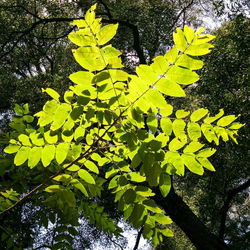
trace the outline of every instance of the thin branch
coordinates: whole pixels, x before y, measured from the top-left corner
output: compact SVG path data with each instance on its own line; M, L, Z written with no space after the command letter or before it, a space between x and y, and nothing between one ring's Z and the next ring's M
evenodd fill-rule
M98 2L102 4L104 7L107 13L105 14L110 18L108 19L112 19L113 18L109 8L106 3L102 0L98 0Z
M230 190L228 193L227 197L222 208L221 209L221 218L220 223L219 238L224 239L225 230L226 226L226 221L227 213L230 207L230 204L234 197L239 193L243 191L250 186L250 178L249 180L235 188Z
M120 250L123 250L123 248L120 244L113 240L111 236L109 237L108 237L111 242L115 245L116 245L122 249Z
M138 27L136 25L132 24L127 21L116 19L103 19L102 21L105 23L119 23L121 25L128 27L132 32L134 40L133 45L133 47L137 53L139 60L140 64L146 64L146 60L144 55L143 50L141 47L140 35L139 34Z
M35 248L32 248L32 250L37 250L43 248L47 248L51 249L51 246L44 244Z
M38 19L41 19L41 17L40 17L34 13L33 13L23 6L21 5L12 5L8 6L4 5L0 5L0 8L5 9L9 9L18 8L22 9L27 13L32 16Z
M194 0L192 0L189 2L190 3L186 5L179 13L175 19L172 24L172 30L174 28L175 24L176 24L183 13L187 11L186 10L192 6L194 2Z
M137 236L135 245L133 249L133 250L137 250L139 245L140 239L143 231L143 227L142 226L137 235Z

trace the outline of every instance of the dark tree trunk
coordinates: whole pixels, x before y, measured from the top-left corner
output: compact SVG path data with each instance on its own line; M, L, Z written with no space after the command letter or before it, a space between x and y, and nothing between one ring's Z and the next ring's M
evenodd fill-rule
M189 238L195 247L200 250L220 250L229 249L227 245L218 237L210 232L206 227L192 211L182 199L182 198L175 193L173 189L172 189L165 199L163 197L158 189L153 191L157 194L153 197L158 206L163 208L170 217L183 231Z

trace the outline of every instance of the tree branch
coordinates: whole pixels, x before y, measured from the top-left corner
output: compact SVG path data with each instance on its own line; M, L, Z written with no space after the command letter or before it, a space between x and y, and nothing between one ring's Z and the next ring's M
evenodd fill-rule
M132 31L133 37L134 38L133 47L137 53L139 60L140 64L146 64L146 60L144 55L143 50L141 47L140 37L138 29L136 25L132 24L127 21L116 19L103 19L102 21L105 23L119 23L119 24L127 27Z
M179 13L175 19L172 24L172 28L175 26L182 14L186 12L186 10L192 6L194 2L194 0L191 0Z
M143 231L143 227L142 226L137 235L137 236L135 245L133 249L133 250L137 250L139 245L140 239Z
M180 196L178 196L172 188L165 199L161 194L158 187L153 190L156 195L152 197L158 206L162 207L170 217L182 230L188 237L194 245L198 250L227 250L228 248L226 244L218 237L210 232L208 229L191 210L183 200Z
M228 193L227 197L222 208L221 209L221 218L220 222L219 237L220 239L224 239L225 230L226 226L226 221L227 213L230 207L230 204L233 199L236 195L244 190L250 186L250 179L244 183L235 188L230 190Z

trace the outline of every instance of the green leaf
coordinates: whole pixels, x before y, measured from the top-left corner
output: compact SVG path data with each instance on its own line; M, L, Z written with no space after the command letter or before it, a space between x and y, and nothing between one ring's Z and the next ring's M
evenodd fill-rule
M201 164L197 162L194 155L188 154L183 154L181 157L184 163L189 170L194 173L199 175L203 175L204 171L204 170Z
M55 113L54 120L53 124L51 126L51 130L54 130L52 131L59 129L65 122L71 111L71 106L65 103L64 103L60 105L58 109L57 109Z
M124 201L128 204L130 204L134 202L136 198L136 192L132 189L128 189L123 195Z
M202 68L204 64L201 60L195 59L188 55L184 54L180 56L176 62L176 64L174 65L180 66L193 70L201 69Z
M138 173L136 172L132 172L128 174L127 177L130 181L136 182L140 183L138 182L142 182L146 181L146 177L142 176L138 171Z
M85 167L91 171L97 174L99 174L99 170L97 166L91 161L87 160L84 164Z
M204 43L205 44L193 45L193 44L187 47L187 48L184 53L192 56L201 56L207 54L211 52L211 48L214 48L214 46L210 44Z
M22 145L11 144L7 146L4 150L4 152L8 154L12 154L18 152L18 151L21 146Z
M216 149L212 148L207 148L205 149L204 149L198 152L197 157L209 157L213 155L216 151Z
M29 112L29 107L27 103L23 105L24 114L27 115Z
M163 108L167 106L166 100L165 99L157 90L153 89L149 89L145 96L145 99L154 105L155 107L159 108Z
M161 232L164 236L169 237L173 237L174 235L174 234L170 229L166 228L165 229L161 229Z
M98 70L102 70L107 66L104 61L102 57L101 58L100 49L97 47L93 47L81 47L76 50L73 50L73 54L76 60L81 66L87 70L92 71Z
M197 123L192 122L190 123L189 121L187 128L188 135L191 140L195 141L199 140L200 137L201 139L201 129L199 124Z
M216 144L217 146L219 143L218 139L214 131L214 129L212 125L210 124L202 124L201 127L201 129L205 137L208 141L209 142L210 142L214 141Z
M176 151L182 148L187 142L187 137L183 135L182 136L181 138L177 137L172 140L171 141L169 144L169 150L172 151Z
M43 135L39 133L34 132L29 135L29 136L33 144L37 146L43 146L45 142L44 141Z
M204 147L205 144L201 144L201 143L196 141L192 141L189 145L187 145L183 151L185 153L193 153L199 150L203 147Z
M197 159L201 165L211 171L215 171L215 169L208 159L206 158L197 157Z
M157 90L158 90L162 93L169 96L179 97L183 97L186 96L184 91L180 86L180 85L170 80L165 78L161 78L156 84L155 86Z
M60 182L59 181L67 183L67 181L68 183L70 179L71 181L71 175L67 174L63 174L59 175L53 178L53 180Z
M194 30L186 25L184 27L184 34L188 43L191 43L195 36L194 31Z
M164 135L169 135L167 136L171 135L173 127L172 124L171 120L168 118L162 118L160 122L161 127L162 131L166 134Z
M66 158L70 147L69 143L60 143L56 148L56 160L58 164L61 164Z
M89 196L86 189L82 183L78 180L76 179L72 179L70 183L76 188L82 192L86 197L90 197Z
M155 72L159 75L161 75L165 74L168 68L169 64L166 59L162 56L158 56L153 59L153 64L152 62L151 67L154 71Z
M225 142L229 140L228 134L225 128L219 127L214 127L214 130L219 140L220 137L222 137L223 141L225 141Z
M156 194L154 193L153 193L151 189L147 187L143 186L136 186L135 190L137 194L145 197L153 196Z
M214 39L216 37L213 35L204 34L206 35L201 35L197 36L197 39L194 39L193 43L194 45L203 44L208 42Z
M85 130L83 127L79 126L80 127L77 127L74 133L74 137L75 141L80 141L84 138Z
M179 119L175 120L174 119L173 126L173 131L175 135L175 136L180 138L185 137L185 131L186 123L182 120L177 120Z
M55 155L55 150L56 150L54 145L45 145L45 146L42 151L42 156L41 158L43 166L45 167L49 166L52 160L54 159Z
M23 116L24 112L24 111L21 107L20 105L16 104L15 103L14 110L18 116Z
M175 66L171 66L166 74L166 77L170 80L171 80L180 84L187 85L191 84L199 80L199 76L194 72L188 69L183 68L173 65Z
M168 62L173 63L176 61L178 54L178 50L176 46L173 46L164 56Z
M176 34L174 31L173 36L173 38L176 45L179 50L183 52L186 49L187 45L186 40L182 31L180 28L176 28Z
M169 192L171 188L171 180L170 175L169 175L162 173L160 177L159 188L161 193L164 198L166 197Z
M39 162L41 158L42 151L42 147L33 147L32 149L31 147L30 153L28 159L28 165L31 169L36 166Z
M149 84L154 84L158 79L158 75L153 71L152 67L151 67L147 65L141 65L136 68L137 75L140 76L138 77L147 83L147 86L151 85Z
M24 117L23 115L23 120L27 122L28 123L32 123L34 121L34 117L29 115L25 115Z
M157 213L161 213L162 211L156 204L153 200L150 200L148 199L143 201L143 206L144 204L146 208L152 212Z
M69 76L70 80L77 84L81 85L85 85L86 86L91 85L94 75L93 73L86 71L79 71L75 73L74 73Z
M102 48L101 51L102 54L106 59L120 56L121 54L121 52L110 45L107 46Z
M232 123L230 127L227 129L237 130L244 126L245 125L238 122L233 122L235 123Z
M222 109L220 109L219 113L216 115L212 117L210 117L209 113L208 115L204 120L203 119L204 123L208 123L209 124L213 122L218 119L224 115L224 110Z
M219 121L218 119L217 126L225 127L229 125L235 120L238 118L237 116L233 115L230 115L222 117Z
M118 25L119 24L111 24L104 26L96 35L98 44L101 45L103 45L112 39L115 35L117 31Z
M154 134L156 133L158 125L158 121L155 116L148 116L146 121L147 123L147 125L150 131Z
M50 88L43 89L42 87L42 92L45 92L58 102L59 102L59 99L60 95L54 90Z
M24 134L22 134L18 136L18 140L23 144L21 145L27 146L31 146L31 144L28 136Z
M175 116L176 114L176 118L181 119L187 117L190 113L190 111L181 110L177 110Z
M93 4L95 5L92 5L90 9L87 10L85 17L86 24L89 26L89 25L93 24L93 23L95 19L95 11L97 4Z
M49 130L45 132L44 135L45 140L50 144L54 144L57 143L58 139L58 134L56 134L56 133Z
M28 159L30 152L31 148L23 146L18 150L18 151L14 159L14 163L16 166L20 166L21 165Z
M167 225L172 223L172 220L168 217L161 213L158 213L156 214L151 217L157 222L163 225Z
M63 186L59 185L52 185L48 186L48 187L43 190L50 193L55 192L56 192L63 189Z
M165 107L160 109L160 112L162 116L168 116L172 114L173 110L173 106L169 104L168 103Z
M202 108L200 109L199 109L193 112L190 117L191 121L194 122L198 121L206 115L207 115L208 111L207 109Z
M71 32L68 36L68 37L72 43L73 43L79 46L91 46L96 44L96 42L93 36L84 34L81 33L81 31L77 31L75 32Z
M91 174L87 171L83 169L81 169L78 171L78 175L81 179L90 184L95 184L95 181Z

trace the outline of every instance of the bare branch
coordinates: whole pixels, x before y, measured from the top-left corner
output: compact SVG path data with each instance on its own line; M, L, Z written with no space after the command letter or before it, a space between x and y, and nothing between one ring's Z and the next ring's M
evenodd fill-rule
M133 249L133 250L137 250L139 245L140 239L143 231L143 227L142 226L137 235L137 236L135 245Z
M222 208L221 209L221 218L220 223L219 238L224 239L225 230L226 226L226 221L227 213L230 207L230 204L234 198L237 194L243 191L250 186L250 179L247 181L235 188L230 190L228 193L227 197Z

